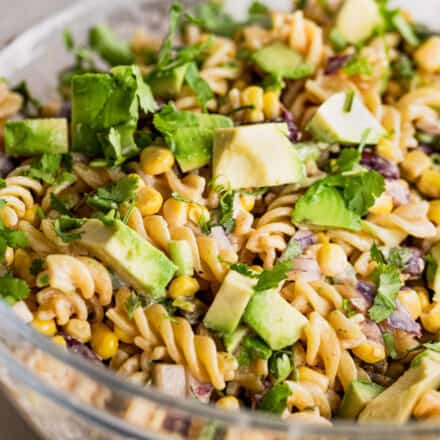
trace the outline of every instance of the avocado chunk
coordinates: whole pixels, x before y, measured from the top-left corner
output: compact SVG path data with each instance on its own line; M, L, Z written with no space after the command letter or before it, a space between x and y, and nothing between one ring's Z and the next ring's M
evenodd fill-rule
M358 96L354 95L349 111L345 110L347 95L345 92L340 92L333 95L322 104L310 122L307 126L307 130L311 133L315 140L331 143L348 144L358 144L362 142L366 144L377 144L382 137L387 133L378 121L369 111Z
M89 32L89 41L90 47L94 50L106 61L112 66L123 65L131 65L134 61L134 57L129 45L127 42L120 40L108 26L101 24L91 28Z
M427 278L429 286L434 292L433 301L440 301L440 241L431 248L430 254L430 258L426 261L428 261L427 270Z
M188 65L189 64L185 64L176 68L159 74L155 74L147 79L147 81L156 97L169 98L173 98L180 94L185 78L186 73Z
M361 380L356 380L351 383L349 388L345 393L344 397L338 411L338 416L345 418L356 419L358 415L367 404L381 393L384 389L383 387L375 383Z
M304 196L299 199L295 206L292 216L293 223L298 224L311 224L324 227L335 228L342 228L356 231L360 229L361 224L358 216L347 208L343 198L336 188L316 185L309 190Z
M376 29L381 26L383 22L378 4L375 0L346 0L343 5L338 14L336 22L336 28L340 34L348 43L355 44L362 42L370 37Z
M312 66L308 64L298 52L282 43L274 43L255 52L252 57L253 62L263 71L279 78L298 79L311 75L314 72Z
M175 273L177 268L163 253L122 222L117 220L113 225L104 225L101 221L93 219L86 222L80 230L81 237L79 241L91 254L104 262L125 281L139 291L156 296L163 296L166 287Z
M184 240L171 240L168 245L169 255L171 259L177 267L176 276L192 276L194 272L194 267L192 251L190 246L188 242Z
M155 110L156 106L149 86L143 82L139 68L135 66L119 66L112 69L110 74L98 73L89 73L73 76L72 81L72 147L74 151L81 152L92 157L103 156L110 143L115 149L119 148L121 156L131 156L137 153L138 149L134 141L134 133L137 127L140 108L146 113ZM117 133L119 142L114 141L115 135L111 140L110 133Z
M215 130L221 128L232 127L233 123L231 119L221 115L201 114L188 111L179 111L171 104L164 106L161 112L154 116L154 124L157 130L162 133L168 146L173 152L180 167L183 172L188 172L194 169L202 167L210 163L212 158L212 150Z
M360 414L359 419L360 423L377 422L385 422L398 424L402 424L408 421L411 416L413 409L422 395L428 391L437 389L440 385L440 354L428 350L416 366L411 366L397 381L371 401Z
M233 333L223 335L223 342L225 346L227 352L232 354L238 349L243 340L249 333L249 329L243 326L239 326Z
M230 334L236 330L240 322L247 305L254 292L253 288L257 280L242 275L235 271L231 270L226 276L217 294L204 319L205 327L223 334Z
M269 290L254 294L244 314L244 322L250 326L273 350L280 350L295 343L300 337L304 327L307 323L307 319L281 296L276 290Z
M42 155L48 153L63 154L68 152L68 127L67 120L62 118L55 119L28 119L17 121L10 121L6 123L4 131L4 140L7 155L13 157Z
M213 172L215 181L234 190L251 187L255 188L280 185L299 182L304 179L304 166L293 144L289 140L287 123L266 123L239 127L220 129L215 130L214 143Z

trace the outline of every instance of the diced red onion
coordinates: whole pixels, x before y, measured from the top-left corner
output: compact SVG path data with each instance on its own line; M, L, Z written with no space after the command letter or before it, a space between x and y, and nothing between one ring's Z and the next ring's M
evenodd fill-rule
M385 183L386 185L386 193L391 196L396 207L408 204L410 199L410 195L409 188L399 180L394 180L386 179Z
M282 107L282 120L287 124L289 131L289 140L293 143L294 143L298 142L299 138L299 130L294 120L292 113L289 111L283 106Z
M219 226L214 226L211 230L211 237L215 239L217 243L220 250L233 250L233 247L223 227Z
M367 338L368 339L381 344L384 345L384 342L381 330L377 323L368 319L367 319L360 323L360 326L363 333Z
M373 283L366 281L359 280L356 284L356 288L357 292L359 292L366 302L368 306L368 308L373 304L376 293L376 287Z
M293 240L297 241L303 250L312 245L316 243L316 238L314 234L312 232L304 230L298 230L294 235L292 239Z
M421 336L421 327L412 317L404 305L400 301L396 300L397 309L388 317L386 321L386 325L393 329L400 330L419 336Z
M293 265L294 269L288 273L288 280L296 280L299 276L306 281L315 281L320 280L321 276L319 266L316 259L309 257L301 256L293 259Z
M400 175L400 171L396 164L394 164L383 157L377 154L371 150L364 150L362 154L361 164L369 169L374 170L378 172L388 179L399 179Z
M352 55L336 55L328 58L326 67L324 71L325 75L331 75L335 73L345 66L345 65L352 57Z
M189 378L189 386L191 395L201 402L207 404L210 402L211 396L214 390L213 386L211 384L201 383L191 375Z
M90 361L101 364L102 361L99 358L89 347L81 342L77 339L67 335L64 335L67 345L68 349L72 352L77 354Z

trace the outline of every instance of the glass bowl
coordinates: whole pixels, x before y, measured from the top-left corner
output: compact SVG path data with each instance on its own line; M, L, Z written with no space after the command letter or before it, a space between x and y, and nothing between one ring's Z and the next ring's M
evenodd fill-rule
M327 439L432 439L440 437L440 426L429 424L409 424L402 427L379 425L361 426L338 422L331 426L287 423L260 413L246 411L226 412L201 404L195 400L186 400L163 394L152 388L141 388L118 377L108 370L60 348L21 322L6 305L0 303L0 380L3 390L30 424L45 438L63 440L103 439L150 439L183 438L206 440L223 439L233 440L294 439L308 440ZM102 21L108 22L122 35L128 37L136 29L145 26L154 34L162 34L167 24L165 18L170 2L163 0L83 0L25 32L0 52L0 75L15 83L25 79L39 95L49 98L56 93L57 72L72 62L64 47L61 35L66 26L71 29L76 39L81 41L92 24Z

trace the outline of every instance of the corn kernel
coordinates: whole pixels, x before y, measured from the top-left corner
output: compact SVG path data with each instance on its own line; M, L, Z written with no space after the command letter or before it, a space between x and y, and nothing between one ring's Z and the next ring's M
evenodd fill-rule
M432 164L430 157L423 152L419 150L415 150L408 153L401 164L403 170L405 174L409 180L414 181L430 168Z
M425 195L429 197L436 198L440 198L440 171L432 169L424 171L417 185L418 189Z
M255 196L248 194L242 194L239 199L242 207L247 211L249 212L252 211L255 205Z
M414 287L414 289L416 292L418 296L422 312L426 312L430 306L430 299L428 291L424 287L418 286Z
M106 360L112 358L116 353L118 349L119 343L118 339L115 333L111 331L109 327L102 323L92 325L92 330L91 345L93 350L101 359Z
M375 204L371 207L369 208L369 212L376 215L387 214L391 213L393 208L393 200L391 196L385 193L384 192L381 196L376 199Z
M210 220L210 215L209 211L206 207L194 204L191 204L188 209L188 216L189 220L196 224L199 224L201 219L202 218L203 218L205 222Z
M14 249L9 247L7 247L5 251L4 257L4 261L6 265L6 266L10 267L14 262Z
M187 222L189 206L189 204L181 201L170 198L163 203L163 213L164 217L168 224L174 227L184 226Z
M402 151L398 145L391 139L385 137L380 140L376 150L379 155L382 156L391 162L395 163L399 163L403 160L403 156Z
M134 342L134 337L130 335L126 334L126 332L119 327L117 326L114 327L114 332L120 341L127 344L133 344Z
M279 96L276 92L269 91L264 94L264 106L263 106L265 118L268 120L273 120L279 118L281 111L281 107L280 103Z
M32 284L34 280L34 278L30 272L30 269L32 265L32 259L30 255L25 250L21 249L16 249L15 252L13 266L15 274L29 283Z
M170 170L174 165L174 157L171 151L166 148L158 147L147 147L142 151L140 159L140 165L143 172L149 175L157 175L162 174Z
M428 217L430 220L438 225L440 225L440 200L434 200L430 202L429 208Z
M411 289L401 290L398 294L398 300L403 304L410 314L414 320L417 320L420 316L422 312L422 308L420 300L418 295L416 291Z
M57 328L56 324L54 320L47 320L33 319L32 324L37 331L42 334L48 336L54 336L57 332Z
M232 396L227 396L219 399L216 403L216 407L217 407L224 410L239 410L240 406L239 400L236 397Z
M428 332L435 333L440 330L440 303L432 303L429 307L426 313L421 314L421 321L423 326Z
M198 282L195 278L187 276L179 276L172 281L169 287L168 292L170 297L175 299L181 297L192 297L200 290L200 286Z
M332 277L337 275L344 271L348 263L347 257L342 247L338 245L334 244L327 243L322 245L319 249L317 255L317 260L320 267L321 271L325 276Z
M64 337L60 335L59 335L52 337L52 341L56 344L62 347L66 347L67 345L67 344Z
M362 360L367 363L372 364L379 362L385 359L386 355L384 345L370 341L367 342L362 344L352 350L355 355Z
M245 89L242 93L242 105L245 106L250 105L254 106L255 110L262 111L264 104L264 92L262 88L257 86L252 86Z
M244 120L247 122L263 122L264 120L264 115L262 111L260 110L246 110L245 113Z
M148 186L144 186L138 190L137 195L136 207L137 206L143 216L153 215L157 214L160 210L162 206L163 200L162 196L159 191L153 188Z
M64 327L65 332L70 336L71 336L83 343L89 342L91 335L91 328L89 322L76 319L71 319Z
M419 65L423 69L431 73L440 72L440 36L434 36L425 41L417 50L414 55L415 60Z

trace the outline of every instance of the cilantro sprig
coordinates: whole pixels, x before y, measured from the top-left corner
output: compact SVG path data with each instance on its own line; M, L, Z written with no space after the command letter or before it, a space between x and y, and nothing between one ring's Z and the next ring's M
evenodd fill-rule
M30 289L27 283L23 280L15 277L11 274L6 274L0 278L0 298L8 304L13 305L18 302L27 298L30 293Z

